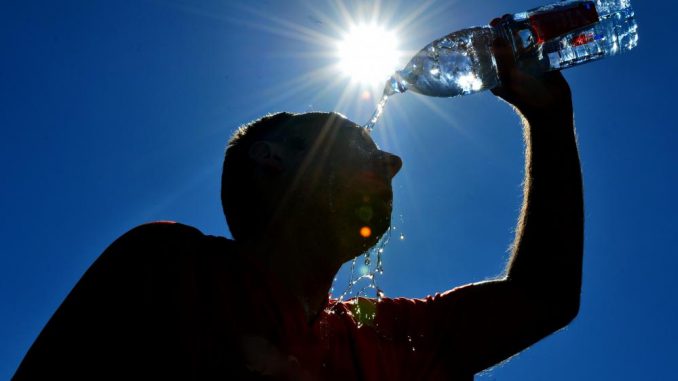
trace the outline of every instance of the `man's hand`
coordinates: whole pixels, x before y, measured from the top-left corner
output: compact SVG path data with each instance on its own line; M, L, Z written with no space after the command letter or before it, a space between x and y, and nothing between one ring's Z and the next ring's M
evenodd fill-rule
M497 38L492 46L497 62L499 75L502 85L492 90L494 94L517 108L520 113L528 119L535 117L540 117L553 114L560 115L572 115L572 105L570 88L561 73L557 71L549 72L536 76L529 73L529 69L525 70L515 63L512 50L507 41L501 38ZM491 22L491 26L496 26L502 20L498 18Z

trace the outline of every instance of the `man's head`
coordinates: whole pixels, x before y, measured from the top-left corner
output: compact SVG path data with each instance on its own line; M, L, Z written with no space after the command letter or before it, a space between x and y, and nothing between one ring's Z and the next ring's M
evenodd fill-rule
M222 205L233 236L236 240L247 241L279 232L292 235L292 239L326 239L328 244L337 245L348 252L346 260L373 245L389 226L392 203L391 179L401 167L401 160L396 156L379 150L365 130L337 113L313 113L301 114L280 113L266 116L239 128L228 143L222 177Z

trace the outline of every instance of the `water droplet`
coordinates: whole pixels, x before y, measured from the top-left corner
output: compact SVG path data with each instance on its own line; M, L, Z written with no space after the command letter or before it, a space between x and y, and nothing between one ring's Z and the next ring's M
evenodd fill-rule
M414 347L412 338L409 334L407 337L407 339L408 341L411 346L411 351L415 352L415 347Z
M400 240L405 240L405 236L402 232L399 237Z

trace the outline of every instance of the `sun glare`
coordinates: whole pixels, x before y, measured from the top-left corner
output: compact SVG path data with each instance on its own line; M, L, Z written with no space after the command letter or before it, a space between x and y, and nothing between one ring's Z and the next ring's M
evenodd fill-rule
M395 34L373 24L354 25L338 45L339 65L342 71L355 81L366 84L377 84L383 81L397 69L399 54Z

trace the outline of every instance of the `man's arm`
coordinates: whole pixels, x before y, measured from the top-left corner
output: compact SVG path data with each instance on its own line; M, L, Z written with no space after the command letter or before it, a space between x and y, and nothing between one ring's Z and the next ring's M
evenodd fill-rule
M504 278L460 288L445 296L445 315L449 317L450 341L450 352L468 373L476 373L508 358L568 324L578 314L581 284L583 241L583 203L581 174L573 122L573 112L569 87L559 72L548 73L541 77L531 76L510 65L511 60L506 59L502 63L502 55L508 54L504 46L498 44L495 48L504 69L501 74L503 86L492 92L514 106L524 119L524 134L526 146L526 163L523 204L510 259Z

